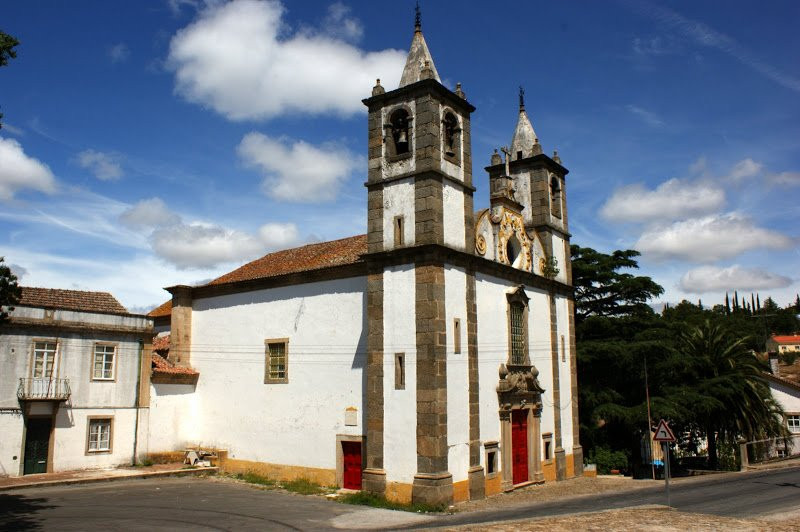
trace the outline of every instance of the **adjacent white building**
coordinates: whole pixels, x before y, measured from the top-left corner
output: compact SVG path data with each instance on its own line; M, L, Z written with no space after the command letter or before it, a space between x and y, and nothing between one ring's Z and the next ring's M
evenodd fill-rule
M0 477L131 464L142 437L138 430L142 422L140 402L149 372L149 345L152 334L152 320L144 316L131 314L109 293L23 287L21 300L10 314L10 322L0 326L0 470Z
M418 24L399 88L388 91L378 83L364 103L368 108L367 234L269 254L203 286L171 286L172 301L151 313L160 334L169 330L169 357L152 359L165 372L184 370L190 377L152 377L147 444L150 452L167 452L197 445L227 450L223 466L230 470L253 470L284 478L308 477L319 482L380 493L394 499L446 503L474 498L533 483L581 475L583 459L578 437L577 382L565 177L567 172L557 155L545 156L520 98L519 119L509 147L491 156L488 175L490 206L474 212L470 118L473 110L459 84L453 91L442 85Z

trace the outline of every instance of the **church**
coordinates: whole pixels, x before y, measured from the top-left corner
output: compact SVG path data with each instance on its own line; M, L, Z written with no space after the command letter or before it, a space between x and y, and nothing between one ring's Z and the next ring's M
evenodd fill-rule
M367 234L270 253L202 286L169 286L172 299L151 313L163 342L169 332L167 358L155 354L149 406L149 452L167 452L193 445L227 450L225 470L253 470L281 478L308 478L321 483L374 492L395 500L445 504L479 498L539 482L561 480L582 474L583 460L578 431L577 376L565 179L568 172L556 153L546 156L530 121L520 92L519 115L510 146L486 155L489 208L474 208L470 118L474 110L459 83L453 90L442 85L418 18L399 87L383 87L379 80L363 103L368 108Z

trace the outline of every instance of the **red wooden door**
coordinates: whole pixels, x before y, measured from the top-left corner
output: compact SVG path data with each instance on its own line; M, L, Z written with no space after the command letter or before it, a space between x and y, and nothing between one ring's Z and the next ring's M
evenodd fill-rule
M528 441L527 418L527 410L513 410L512 415L512 468L513 484L518 484L528 481Z
M350 441L342 441L343 463L343 488L357 490L361 490L362 470L361 443Z

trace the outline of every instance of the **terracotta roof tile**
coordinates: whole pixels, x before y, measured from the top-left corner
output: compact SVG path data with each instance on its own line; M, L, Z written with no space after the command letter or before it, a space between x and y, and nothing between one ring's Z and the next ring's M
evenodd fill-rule
M148 313L147 316L153 318L167 316L171 316L172 302L171 298Z
M772 336L772 340L778 343L795 344L800 343L800 335L775 335L777 336Z
M296 248L270 253L210 282L209 285L214 285L266 278L289 274L357 263L361 260L360 256L367 252L367 238L365 234L338 240L312 244Z
M152 374L179 375L190 375L194 376L199 375L199 372L191 368L181 366L177 366L163 357L157 354L152 354L151 360L152 360Z
M19 306L52 308L77 311L122 314L127 314L128 310L117 301L110 293L104 292L83 291L29 287L22 287L22 296L18 304Z
M152 345L152 349L160 353L169 351L170 343L170 335L168 334L163 336L158 336L153 339Z

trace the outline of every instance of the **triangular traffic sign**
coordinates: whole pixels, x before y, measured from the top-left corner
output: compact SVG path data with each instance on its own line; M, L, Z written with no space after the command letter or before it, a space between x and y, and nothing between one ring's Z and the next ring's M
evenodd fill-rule
M675 436L666 421L662 419L656 428L656 432L653 436L653 441L667 441L665 442L675 441Z
M676 441L676 438L664 419L661 419L653 437L653 441L664 442L672 442Z

